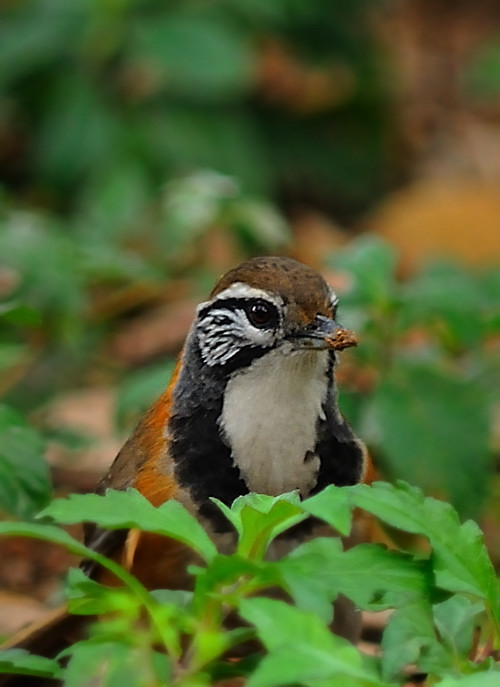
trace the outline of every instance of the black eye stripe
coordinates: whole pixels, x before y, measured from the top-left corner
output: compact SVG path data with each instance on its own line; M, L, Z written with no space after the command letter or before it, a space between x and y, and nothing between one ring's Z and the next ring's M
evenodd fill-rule
M268 309L270 314L269 320L265 324L265 326L276 326L279 322L279 315L277 307L271 302L261 298L232 298L218 299L207 305L199 311L198 318L205 318L213 310L221 310L226 309L234 312L238 310L243 310L252 323L251 316L252 308L259 307L263 307ZM264 321L259 325L264 327Z

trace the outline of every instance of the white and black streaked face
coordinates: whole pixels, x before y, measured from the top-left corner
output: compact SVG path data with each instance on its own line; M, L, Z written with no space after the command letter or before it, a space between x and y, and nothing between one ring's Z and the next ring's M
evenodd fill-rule
M242 352L254 353L256 357L262 355L283 343L285 335L286 306L283 299L280 295L255 288L240 282L236 282L218 294L210 301L200 304L197 309L196 332L203 361L209 366L225 365L229 361Z
M335 319L338 302L336 294L323 282L322 300L319 305L308 301L308 309L289 296L286 291L269 291L240 281L236 281L218 292L209 300L198 307L195 331L203 362L210 367L229 365L233 369L244 367L272 350L277 350L284 355L294 355L313 350L339 350L355 343L349 338L351 334L338 325Z

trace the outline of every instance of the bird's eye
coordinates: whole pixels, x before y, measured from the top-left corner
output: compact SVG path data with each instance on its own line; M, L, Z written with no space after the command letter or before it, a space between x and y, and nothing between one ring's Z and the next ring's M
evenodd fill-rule
M249 320L252 325L258 328L264 328L274 324L277 318L276 309L271 305L261 301L250 305L247 310L247 315Z

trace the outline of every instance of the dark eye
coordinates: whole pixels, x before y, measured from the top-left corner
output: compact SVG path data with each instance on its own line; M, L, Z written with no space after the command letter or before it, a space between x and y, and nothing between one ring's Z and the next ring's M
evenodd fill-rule
M271 305L264 302L257 302L250 305L247 310L247 315L250 322L254 327L263 328L273 325L277 320L277 316L276 309Z

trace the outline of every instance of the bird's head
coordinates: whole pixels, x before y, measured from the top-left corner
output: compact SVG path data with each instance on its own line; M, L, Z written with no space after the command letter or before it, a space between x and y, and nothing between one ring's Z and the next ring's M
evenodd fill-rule
M219 281L212 292L209 300L199 305L194 328L204 364L210 367L225 366L232 370L245 367L271 351L279 351L286 355L306 350L340 350L357 344L357 340L353 332L342 327L336 321L338 298L322 277L315 270L292 259L280 257L262 257L247 261L224 275Z
M359 480L364 465L364 451L338 409L334 372L337 351L357 343L354 334L340 326L335 319L338 299L321 275L311 268L291 259L282 257L262 257L249 260L224 275L218 282L207 300L198 306L196 316L181 356L178 374L175 378L167 434L170 440L169 450L176 466L176 474L181 484L186 484L200 503L215 495L227 504L246 490L275 495L295 489L305 496L330 484L351 484Z

